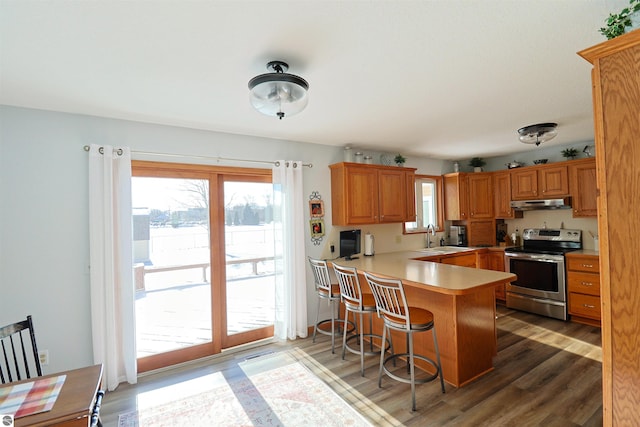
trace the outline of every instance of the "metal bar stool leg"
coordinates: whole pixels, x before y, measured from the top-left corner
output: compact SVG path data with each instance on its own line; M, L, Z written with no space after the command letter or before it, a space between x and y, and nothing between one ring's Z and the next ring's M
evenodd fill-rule
M320 298L317 298L317 302L316 319L314 326L314 330L313 335L312 342L315 343L317 331L318 329L319 314L320 308Z
M413 346L413 332L408 332L407 337L409 350L410 370L410 375L412 398L412 411L416 411L415 383L415 368Z
M330 300L329 305L330 303L331 309L331 338L332 350L332 354L335 354L335 311L334 300Z

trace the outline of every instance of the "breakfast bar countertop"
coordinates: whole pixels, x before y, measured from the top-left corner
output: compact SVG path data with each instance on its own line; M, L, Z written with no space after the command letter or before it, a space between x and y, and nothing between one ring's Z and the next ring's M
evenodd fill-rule
M510 273L458 266L423 260L420 259L433 256L433 252L416 250L417 251L404 251L378 254L371 256L362 256L352 260L338 259L329 261L341 265L354 267L360 271L364 271L383 276L400 279L413 285L424 286L435 292L456 295L471 293L480 288L492 287L515 280L516 276ZM468 252L473 252L472 248Z
M516 275L509 273L448 264L437 262L449 257L476 257L476 263L487 251L470 248L439 247L439 248L411 250L363 256L352 260L338 259L327 261L340 265L355 267L360 273L367 272L390 278L401 279L405 287L406 297L412 306L426 309L433 313L438 332L438 338L444 381L456 387L462 387L494 369L493 358L497 353L497 341L495 297L495 287L515 280ZM422 339L414 343L416 353L435 358L432 340ZM373 321L373 331L377 334L382 334L382 321L375 315ZM418 360L416 364L429 372L433 369ZM393 341L402 342L402 336L394 336Z

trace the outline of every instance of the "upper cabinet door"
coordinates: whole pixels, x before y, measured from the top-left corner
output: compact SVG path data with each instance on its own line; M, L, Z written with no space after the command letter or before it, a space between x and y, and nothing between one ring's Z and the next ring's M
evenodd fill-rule
M494 200L492 177L492 173L474 173L468 175L469 205L469 213L470 219L484 219L493 218L493 198Z
M407 216L406 209L407 188L406 175L403 170L384 170L378 170L379 206L379 222L383 223L388 222L404 222Z
M597 217L597 189L596 166L595 157L584 161L580 161L569 165L570 192L572 196L573 217Z
M346 201L348 224L370 224L378 222L378 180L377 173L375 169L356 167L349 168L347 179L347 194Z
M507 171L502 171L493 173L494 201L494 210L495 218L506 219L514 218L516 215L510 205L511 197L511 174Z
M537 170L527 168L527 169L512 171L511 174L511 182L512 200L525 200L538 198L538 181Z
M541 190L540 198L568 196L569 194L569 185L567 167L565 166L555 166L553 167L544 167L538 171L539 177L539 187Z
M468 214L469 210L468 203L467 174L463 173L453 173L444 175L445 218L445 220L464 220L468 219Z

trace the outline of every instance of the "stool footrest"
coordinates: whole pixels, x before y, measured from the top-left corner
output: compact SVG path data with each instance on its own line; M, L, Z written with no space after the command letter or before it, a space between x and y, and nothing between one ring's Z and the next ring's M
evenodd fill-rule
M356 339L359 345L360 338L360 334L355 334L350 336L346 339L345 348L349 351L354 354L360 354L360 351L349 345L349 341ZM373 338L378 338L379 341L382 342L382 336L377 334L367 333L363 334L363 338L371 338L371 342ZM366 355L380 355L380 347L373 344L377 350L369 351L362 351ZM388 351L391 347L391 342L387 339L386 345L384 351ZM364 346L371 345L371 343L364 342Z
M317 327L317 332L326 335L332 335L330 328L331 323L331 319L320 320L316 325ZM345 320L343 319L334 319L335 324L335 328L334 335L339 336L343 335L343 327ZM356 324L352 321L346 321L348 325L347 333L353 333L356 329ZM324 325L329 325L329 330L323 329L320 327Z
M392 355L385 358L383 364L383 369L384 373L393 379L402 382L410 384L412 379L403 377L391 372L386 366L387 362L392 361L395 363L395 359L402 357L406 357L408 362L409 357L409 353L399 353ZM435 373L426 378L415 379L415 383L420 384L426 383L435 380L439 375L440 371L436 362L428 357L414 354L414 359L419 359L425 361L434 367ZM415 369L420 369L416 367Z

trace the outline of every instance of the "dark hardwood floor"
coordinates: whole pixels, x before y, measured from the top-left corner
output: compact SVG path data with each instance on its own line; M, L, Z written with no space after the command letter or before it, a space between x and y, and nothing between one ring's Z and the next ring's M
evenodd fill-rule
M467 386L457 389L447 384L445 395L440 392L438 381L416 386L418 411L411 413L410 386L384 377L381 389L377 385L378 357L370 356L365 359L367 369L364 378L360 376L359 356L348 353L343 361L337 348L335 355L330 353L330 337L320 335L314 344L310 338L287 343L272 343L223 354L212 359L145 376L134 386L123 384L115 391L106 395L100 412L104 427L117 426L118 414L135 410L138 394L214 372L237 370L239 362L261 353L275 351L295 351L304 363L341 396L365 416L373 425L444 426L602 426L601 334L598 328L510 310L498 306L498 354L494 360L495 369Z

